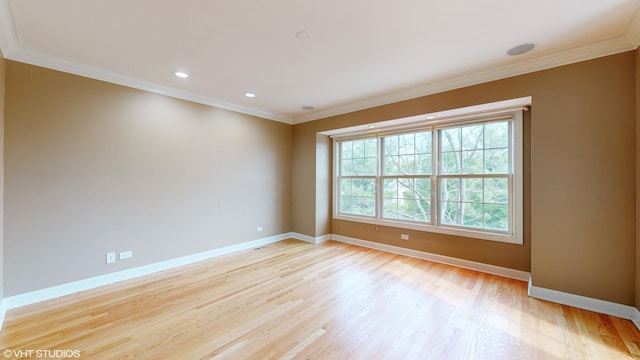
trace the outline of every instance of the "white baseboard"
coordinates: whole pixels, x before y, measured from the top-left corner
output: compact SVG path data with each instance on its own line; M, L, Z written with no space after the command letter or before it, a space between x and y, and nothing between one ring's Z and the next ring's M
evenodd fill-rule
M633 307L631 311L631 319L630 319L635 325L638 330L640 330L640 310L637 309L639 308Z
M290 237L299 240L314 244L317 244L330 240L332 235L330 234L325 235L317 237L310 236L298 233L292 232L293 233L289 233Z
M130 279L216 257L281 241L290 238L316 244L331 240L431 261L529 282L528 291L529 296L540 299L584 309L631 320L640 331L640 311L635 307L558 291L534 286L532 285L530 273L518 270L461 259L420 251L332 234L317 237L291 232L216 249L113 273L73 282L5 298L0 303L0 330L2 327L7 310L23 306Z
M634 323L636 327L640 330L640 311L633 306L625 305L604 300L597 299L540 287L533 286L530 278L528 289L529 296L539 299L570 306L603 314L630 320Z
M636 327L640 330L640 311L635 307L587 297L534 286L532 284L530 273L522 271L476 262L445 256L388 245L337 235L332 235L332 239L341 242L393 253L427 260L445 264L469 269L515 279L524 281L528 281L528 295L532 297L574 307L630 320L634 323Z
M7 310L55 298L86 290L130 279L181 266L243 250L249 249L281 241L290 238L298 238L292 232L279 235L273 236L211 250L182 257L159 262L134 268L68 283L22 294L11 296L3 299L0 306L0 324L4 319L4 314Z
M431 261L454 266L482 272L523 281L528 281L530 274L527 272L498 266L471 261L447 256L420 251L368 241L334 234L331 238L337 241L350 244L374 249L407 256Z

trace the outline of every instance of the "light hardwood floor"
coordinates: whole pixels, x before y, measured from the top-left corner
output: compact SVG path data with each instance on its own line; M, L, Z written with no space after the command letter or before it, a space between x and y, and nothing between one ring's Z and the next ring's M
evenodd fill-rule
M523 282L430 262L334 242L314 245L292 240L237 253L9 311L0 338L0 349L21 350L79 350L81 359L139 358L144 359L444 359L611 359L640 358L640 334L630 321L529 298Z

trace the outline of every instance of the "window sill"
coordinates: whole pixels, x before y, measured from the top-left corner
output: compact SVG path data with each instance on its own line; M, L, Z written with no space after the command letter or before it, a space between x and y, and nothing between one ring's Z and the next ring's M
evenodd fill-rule
M383 220L370 217L365 217L342 215L334 215L332 219L347 221L363 223L375 225L392 227L396 228L436 233L458 236L476 239L523 245L522 238L513 234L504 234L454 228L443 226L436 226L425 224L389 220Z

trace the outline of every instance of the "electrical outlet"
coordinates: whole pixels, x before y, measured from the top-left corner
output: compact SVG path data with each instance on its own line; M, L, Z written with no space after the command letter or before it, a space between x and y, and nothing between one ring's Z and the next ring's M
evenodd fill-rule
M262 232L263 231L263 227L262 226L258 226L260 227L257 227L257 232Z
M131 258L133 256L132 251L128 251L124 252L120 252L119 255L119 259L124 259Z
M409 235L404 234L400 234L402 235L400 236L401 240L409 240Z
M116 262L116 253L114 252L108 252L110 253L106 253L106 263L108 264L112 264Z

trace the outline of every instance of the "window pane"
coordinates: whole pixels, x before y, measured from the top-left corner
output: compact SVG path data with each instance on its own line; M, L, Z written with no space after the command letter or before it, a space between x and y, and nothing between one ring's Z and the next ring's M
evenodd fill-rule
M384 179L383 184L384 191L383 204L383 217L391 219L400 219L412 221L416 221L431 222L431 210L430 203L431 199L430 178L395 178L393 179Z
M416 178L415 181L416 203L416 220L422 221L431 222L431 180L428 178Z
M340 173L344 176L348 176L353 175L353 171L352 160L350 159L346 159L341 161L341 167L342 173Z
M363 192L362 187L362 179L352 179L352 195L355 196L362 196Z
M419 178L415 179L415 189L417 196L417 198L423 200L430 201L431 197L431 180L428 178Z
M462 168L460 173L465 174L482 174L484 169L483 168L483 154L481 150L474 150L470 151L462 151Z
M384 137L383 141L384 145L384 159L385 159L383 171L383 175L424 175L432 173L432 160L431 156L432 150L432 131L397 135Z
M367 198L363 198L363 205L362 214L364 215L371 216L375 216L375 212L376 212L375 208L375 204L376 200L375 197L371 197Z
M440 130L440 139L442 150L443 152L450 151L457 151L461 150L461 146L460 142L461 132L460 128L453 128L451 129L446 129Z
M383 138L384 144L384 152L385 156L392 155L397 155L398 153L398 137L396 136L391 136Z
M430 154L419 154L417 155L416 156L416 165L415 174L418 175L427 175L432 173L431 168L432 170L432 155Z
M462 225L465 226L483 228L483 203L462 203L462 212L461 216L462 220Z
M370 175L371 174L376 174L377 172L377 160L374 156L373 158L365 158L364 161L364 174Z
M400 155L405 154L414 154L415 152L414 141L414 134L407 134L398 136L399 152Z
M509 122L499 122L497 123L490 123L484 125L484 149L497 148L504 148L508 147L508 134Z
M392 198L394 199L398 197L397 183L397 179L385 179L383 183L384 198Z
M373 138L369 139L365 140L364 148L365 146L364 156L367 157L376 158L377 156L377 139Z
M414 186L413 179L410 179L405 178L401 179L398 179L398 188L399 198L404 199L413 199L414 197Z
M397 156L387 156L386 158L385 156L385 161L384 174L387 175L398 175L400 174L399 165L399 157Z
M399 155L399 160L400 174L405 175L413 175L414 173L415 159L414 155Z
M362 179L363 192L363 196L375 198L376 194L375 179Z
M439 132L442 144L440 161L442 174L508 174L511 170L509 164L509 122L501 122L485 124L469 125L458 128L444 129Z
M415 150L416 154L432 154L432 131L427 132L415 133Z
M429 222L431 221L430 208L430 203L429 201L419 200L415 200L415 221Z
M352 212L351 207L351 196L341 196L340 199L340 212L343 213L350 213Z
M352 160L353 171L354 175L360 175L365 174L365 159L363 158L356 158Z
M461 129L462 143L462 149L465 150L483 149L483 126L481 123L480 125L466 126Z
M508 178L490 178L485 180L484 193L484 198L486 203L508 204Z
M375 176L377 172L377 139L364 139L340 142L342 152L340 162L342 172L341 173L342 176Z
M495 149L485 150L485 173L504 174L509 173L509 162L508 149Z
M462 201L482 203L483 201L483 178L462 178Z
M352 146L352 142L342 142L340 143L341 149L341 154L342 154L341 158L344 159L350 159L353 157Z
M397 219L398 217L398 209L397 211L398 204L398 200L394 198L395 199L391 199L385 198L383 201L383 216L384 218L393 219Z
M341 179L340 182L340 194L343 195L351 196L352 192L352 180L350 179Z
M441 221L443 224L460 225L460 202L441 202Z
M355 158L359 158L364 157L364 147L365 141L363 140L354 140L356 141L352 141L353 147L353 152L352 157Z
M462 152L443 152L441 162L441 170L442 174L460 174L461 172Z
M504 205L486 204L485 207L484 219L485 223L485 228L490 229L497 230L501 230L505 231L508 230L508 206Z
M340 211L341 213L358 215L375 216L376 202L376 194L375 179L365 178L367 179L340 179Z
M441 201L460 201L460 179L444 178L446 179L441 179Z

